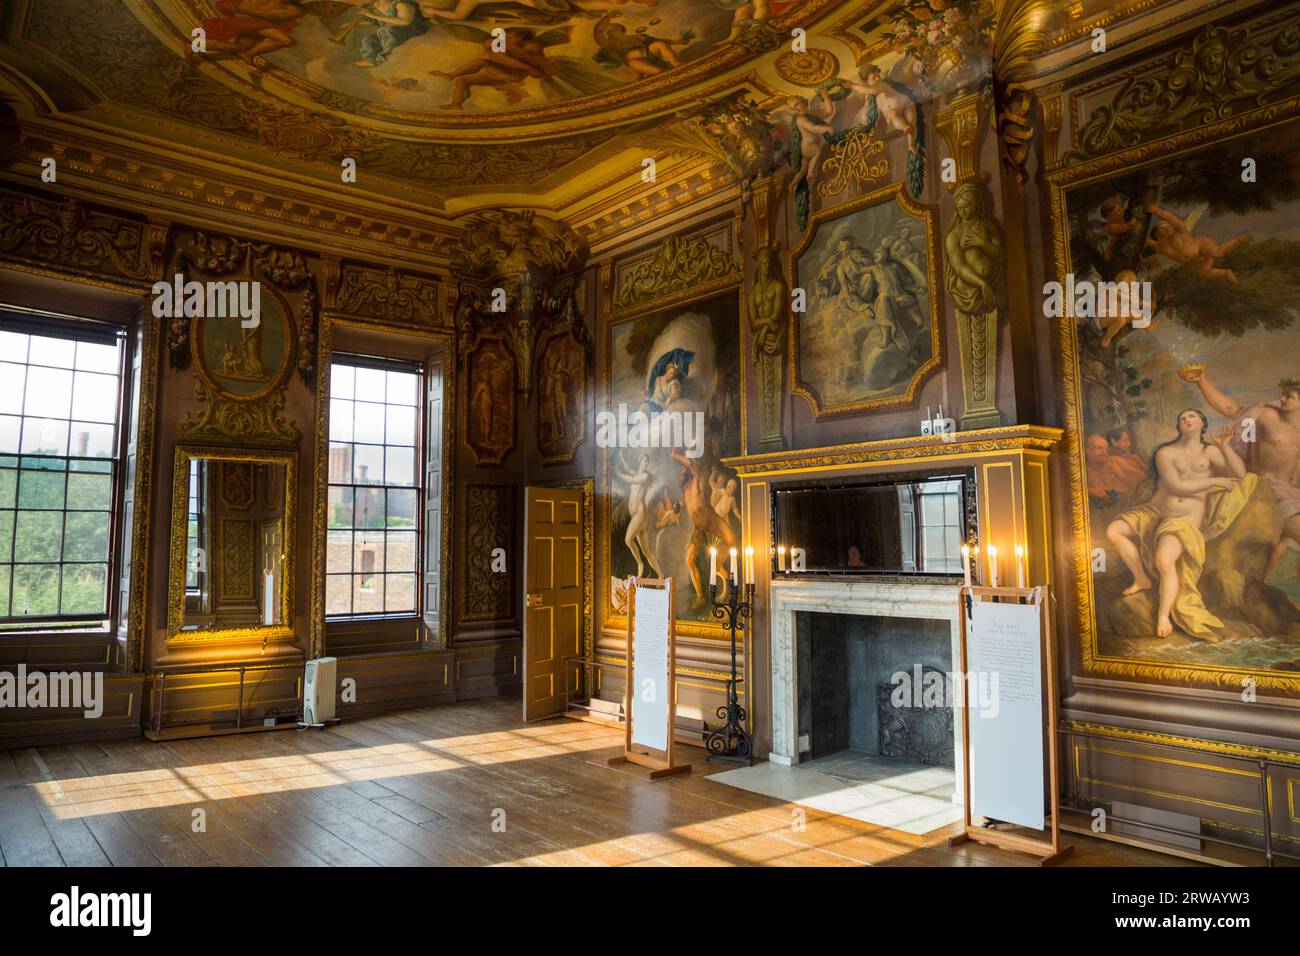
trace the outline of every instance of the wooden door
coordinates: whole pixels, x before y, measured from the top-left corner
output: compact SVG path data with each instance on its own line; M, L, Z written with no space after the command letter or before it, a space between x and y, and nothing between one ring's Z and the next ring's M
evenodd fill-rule
M566 666L571 694L576 688L576 668L564 659L583 652L583 496L582 489L527 487L525 505L525 601L523 647L523 718L528 721L555 715L564 709Z

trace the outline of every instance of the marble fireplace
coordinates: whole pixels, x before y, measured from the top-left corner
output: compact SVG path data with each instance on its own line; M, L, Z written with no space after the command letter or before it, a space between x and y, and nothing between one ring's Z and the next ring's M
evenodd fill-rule
M771 597L772 763L791 766L843 750L885 754L877 705L878 687L897 671L913 672L915 666L955 672L959 665L957 583L856 578L850 579L793 575L773 579ZM955 710L948 731L941 712L930 712L931 735L923 761L953 770L955 785L952 799L959 802L962 786L960 710ZM936 720L944 733L952 733L951 745L932 739Z

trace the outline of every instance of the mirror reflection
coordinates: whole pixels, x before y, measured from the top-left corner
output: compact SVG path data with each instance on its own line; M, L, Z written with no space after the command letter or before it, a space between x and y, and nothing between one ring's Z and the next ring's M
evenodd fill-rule
M284 625L285 511L287 484L286 465L273 462L189 457L184 551L185 557L183 612L179 630L189 631Z

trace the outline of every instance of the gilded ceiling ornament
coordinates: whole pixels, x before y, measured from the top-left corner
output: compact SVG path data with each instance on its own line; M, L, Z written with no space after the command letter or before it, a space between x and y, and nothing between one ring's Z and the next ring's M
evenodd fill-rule
M1033 137L1036 105L1034 92L1023 84L1036 61L1069 26L1069 15L1060 5L1046 0L1010 0L999 9L994 30L994 95L1003 169L1022 183L1027 182L1026 162Z
M848 190L853 190L855 194L888 175L891 166L885 155L885 143L866 128L856 128L849 131L845 137L831 146L829 156L822 162L816 188L818 197L822 199L838 195Z
M618 309L627 309L644 302L658 299L726 276L739 271L740 265L725 251L712 244L704 236L688 238L672 235L664 239L652 258L638 265L622 283L617 295Z
M815 86L830 78L838 72L839 66L838 61L834 55L826 50L818 48L808 48L805 52L786 51L775 59L774 67L778 75L789 82L807 86Z
M1186 129L1211 123L1290 95L1300 75L1300 25L1291 19L1267 34L1252 39L1250 27L1234 30L1219 26L1208 26L1172 58L1172 64L1162 63L1124 82L1109 104L1098 106L1077 133L1075 147L1064 157L1071 162L1130 147Z

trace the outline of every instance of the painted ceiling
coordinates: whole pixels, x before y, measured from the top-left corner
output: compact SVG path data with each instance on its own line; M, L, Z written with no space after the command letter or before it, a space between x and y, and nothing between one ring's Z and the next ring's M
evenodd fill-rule
M19 113L66 123L69 130L139 144L174 146L178 157L223 160L272 175L337 183L340 159L354 158L374 202L392 196L446 210L448 197L472 197L461 208L534 196L543 207L558 188L593 194L620 177L635 183L646 148L675 141L657 132L739 91L771 104L814 91L831 77L854 76L868 58L922 95L952 64L933 58L933 50L952 48L976 52L986 69L993 4L990 0L793 0L369 0L8 0L0 6L0 83L20 105ZM789 48L793 28L806 27L809 53L794 55ZM206 49L193 50L198 29Z

